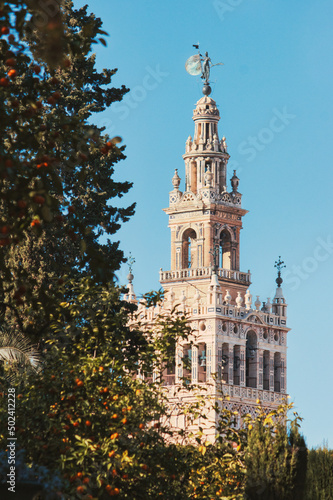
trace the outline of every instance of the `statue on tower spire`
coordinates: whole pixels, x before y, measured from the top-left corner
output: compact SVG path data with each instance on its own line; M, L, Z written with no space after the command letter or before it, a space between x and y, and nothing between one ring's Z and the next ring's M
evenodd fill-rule
M211 60L209 56L208 57L208 52L206 52L204 58L200 53L201 58L202 68L202 73L201 78L205 80L205 85L209 85L209 81L211 64Z
M223 63L212 64L211 58L209 57L208 52L205 52L205 56L202 56L199 49L199 44L197 44L192 46L198 49L198 54L195 55L188 58L185 64L185 68L188 73L193 76L201 75L201 77L204 81L204 86L202 90L203 94L208 96L211 92L211 88L209 84L210 73L211 67L219 65L223 65Z

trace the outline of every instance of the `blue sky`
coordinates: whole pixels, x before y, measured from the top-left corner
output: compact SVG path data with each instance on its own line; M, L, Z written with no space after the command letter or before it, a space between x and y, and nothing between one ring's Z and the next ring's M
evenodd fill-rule
M117 179L134 181L134 187L122 203L137 202L136 215L117 233L125 254L132 253L136 260L134 268L136 294L159 288L158 273L160 267L170 269L170 239L167 217L161 210L167 206L174 168L184 178L183 154L187 137L193 133L192 111L201 94L201 80L187 74L184 67L186 59L196 52L191 45L200 42L201 50L208 51L213 62L223 62L224 66L213 68L211 75L213 94L220 110L219 134L226 136L230 158L229 178L236 167L243 196L243 207L248 210L241 237L241 269L252 273L251 293L264 300L274 294L276 276L273 262L281 255L287 265L283 290L288 303L288 323L291 328L288 344L288 391L304 421L301 425L309 446L321 445L325 439L333 448L333 425L332 370L333 336L331 314L333 299L333 230L331 217L333 206L332 141L333 33L331 27L333 4L330 0L281 0L277 3L266 0L191 0L156 2L145 0L95 0L89 8L104 21L104 28L109 34L107 48L100 46L96 49L98 67L119 68L112 84L116 86L124 84L132 90L124 100L93 120L99 125L105 125L110 136L121 135L126 148L127 159L117 166ZM119 272L120 283L126 283L127 266ZM88 3L76 0L76 7Z

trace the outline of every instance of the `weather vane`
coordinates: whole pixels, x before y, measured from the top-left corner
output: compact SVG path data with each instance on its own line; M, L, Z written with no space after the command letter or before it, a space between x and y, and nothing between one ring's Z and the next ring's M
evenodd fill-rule
M281 261L281 256L279 256L279 260L275 262L275 263L274 267L277 268L278 272L278 276L276 280L278 287L281 287L281 285L283 281L281 277L281 270L287 266L284 263L284 261Z
M223 65L223 63L212 64L211 59L206 51L204 56L200 53L199 44L197 44L192 46L198 49L198 54L196 54L187 59L185 66L186 71L192 76L196 76L201 75L201 77L204 81L204 85L202 90L203 94L208 96L211 92L211 88L209 84L210 72L211 68L219 65Z
M133 268L134 262L135 264L135 259L132 255L130 251L129 256L127 260L127 264L129 268L129 273L132 274Z

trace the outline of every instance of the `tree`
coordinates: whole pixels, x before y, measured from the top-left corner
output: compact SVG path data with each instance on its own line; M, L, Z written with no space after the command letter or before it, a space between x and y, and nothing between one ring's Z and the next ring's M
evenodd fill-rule
M333 451L326 446L325 446L309 450L308 459L308 466L306 482L306 499L311 500L328 500L333 497Z
M42 370L37 374L30 374L16 389L17 406L16 410L17 436L29 466L46 467L50 477L54 475L62 477L61 491L69 498L106 498L120 494L124 498L138 499L155 498L162 492L162 498L182 498L181 481L185 464L179 470L179 458L185 450L165 441L169 431L162 421L168 410L160 383L147 383L136 375L140 366L147 373L167 359L169 342L184 335L188 330L185 318L175 312L173 321L161 321L161 329L148 337L146 329L139 330L136 326L127 326L134 307L120 299L120 291L114 287L96 286L88 277L78 283L74 300L59 305L61 313L51 326L54 337L49 339L47 348L42 354ZM7 402L5 385L1 393L0 427L2 431L0 439L1 445L6 443Z
M113 71L96 72L90 46L105 34L101 29L101 21L87 14L86 8L75 11L70 1L62 1L60 10L44 11L43 2L14 0L0 6L0 85L2 96L0 102L2 143L0 147L0 180L2 197L0 201L0 270L2 277L1 301L4 319L31 337L39 339L42 367L39 373L29 373L11 389L3 377L0 404L0 444L6 446L8 435L8 394L16 394L17 436L29 470L46 476L57 478L50 489L60 490L65 498L89 499L116 496L131 499L240 499L246 485L246 457L250 455L258 432L269 450L288 449L280 460L282 472L294 478L295 451L288 446L282 428L258 418L245 429L235 430L232 412L222 411L217 442L213 444L207 443L202 432L188 437L185 444L177 443L178 434L167 425L170 409L165 399L165 390L159 381L143 380L141 374L161 373L170 362L177 340L186 338L190 331L185 318L174 311L150 325L141 325L133 319L136 307L121 300L121 291L113 283L114 274L123 258L116 242L100 243L100 236L112 236L133 211L134 206L124 209L111 206L109 200L128 191L130 184L112 181L114 163L123 158L123 148L118 148L119 138L103 137L103 130L88 121L92 113L101 111L115 100L120 100L127 89L102 89L111 82ZM255 474L248 461L249 487ZM200 415L200 405L194 404L194 419ZM254 459L260 448L253 447ZM287 457L291 457L291 466L286 466Z
M215 406L220 413L216 443L208 443L203 432L183 434L169 426L170 408L163 382L149 377L152 372L161 373L170 360L170 346L174 346L177 339L186 340L190 332L186 317L174 310L170 315L160 307L162 313L153 324L140 323L135 316L135 306L121 300L120 293L112 284L108 287L94 284L88 277L76 283L73 298L58 305L59 313L52 323L47 348L42 353L42 368L38 374L30 373L16 388L17 407L16 411L17 425L16 434L29 469L44 470L44 481L51 489L49 478L57 477L56 488L67 498L87 499L114 496L136 500L163 498L180 500L220 498L224 500L242 500L245 491L249 498L295 499L303 486L297 473L299 465L300 439L297 432L297 417L288 438L285 426L287 406L283 406L267 415L260 409L257 417L243 416L243 426L239 429L234 425L238 413L223 409L223 399ZM0 446L5 445L7 437L7 385L3 384L0 395ZM186 409L186 415L194 421L199 417L204 418L203 407L195 401L190 388L188 394L194 401ZM204 409L209 407L209 397L204 397Z
M277 411L266 414L265 410L259 406L258 415L254 422L250 422L246 455L245 459L246 469L246 487L245 492L248 499L265 500L292 500L304 497L306 462L307 452L304 439L299 433L299 416L294 412L295 419L291 422L289 432L287 426L287 411L291 409L291 405L282 405Z
M115 163L124 158L124 147L118 148L119 137L111 139L103 134L103 128L91 124L89 120L94 113L103 111L115 101L119 101L128 90L123 86L119 89L108 87L116 70L96 71L95 57L91 52L92 44L102 37L101 20L87 14L87 7L74 11L72 2L66 1L40 31L37 14L30 20L28 7L38 2L7 2L0 11L0 63L1 115L0 132L3 139L0 149L0 185L2 194L0 211L1 299L3 317L34 338L38 338L47 327L54 303L61 299L58 289L58 279L67 280L83 275L91 275L99 283L111 281L124 258L118 243L109 239L133 213L135 207L119 208L109 203L113 198L123 196L132 185L128 182L116 182L113 177ZM55 43L54 30L63 52L61 67L47 64L41 59Z

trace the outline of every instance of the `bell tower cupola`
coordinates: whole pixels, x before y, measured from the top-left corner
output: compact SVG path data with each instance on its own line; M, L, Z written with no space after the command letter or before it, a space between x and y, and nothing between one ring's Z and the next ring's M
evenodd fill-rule
M194 111L193 118L195 126L193 140L190 135L187 141L185 154L183 156L185 163L185 190L190 191L197 195L202 189L207 187L212 189L217 195L226 192L226 172L227 162L229 158L227 151L226 141L225 137L219 139L218 127L218 123L220 119L220 114L215 102L211 97L204 95L197 103Z
M191 273L206 273L210 275L213 268L219 279L229 278L230 276L244 288L244 294L250 283L250 273L240 273L240 232L242 228L242 217L248 212L241 207L242 195L238 192L239 180L235 170L230 181L232 189L227 190L227 167L229 156L225 137L219 138L218 124L220 119L220 113L216 103L207 93L207 84L203 89L206 93L196 104L193 114L194 128L193 140L189 135L185 145L185 153L183 157L185 164L185 192L179 191L181 180L177 168L172 179L173 189L169 196L169 206L165 211L169 216L169 226L171 230L171 272L192 269Z

